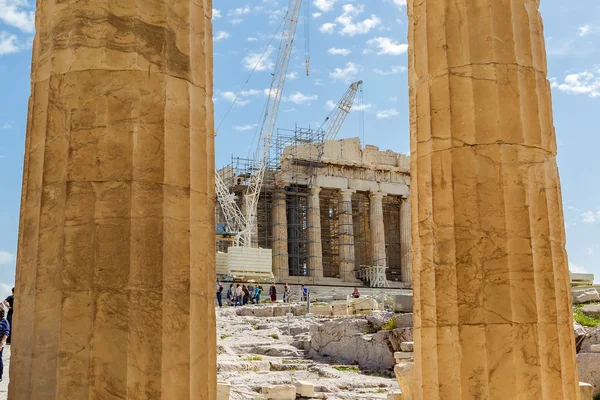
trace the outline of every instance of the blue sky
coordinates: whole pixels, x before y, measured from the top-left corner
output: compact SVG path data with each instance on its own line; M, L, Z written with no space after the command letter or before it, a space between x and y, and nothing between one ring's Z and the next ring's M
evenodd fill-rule
M278 121L279 128L293 128L295 124L318 126L329 113L331 102L337 102L352 81L363 79L363 112L352 112L338 137L359 137L359 115L364 114L365 142L407 154L409 145L408 116L406 9L402 0L310 0L310 9L302 12L303 19L299 25ZM598 129L600 102L600 0L580 0L573 2L541 0L548 51L549 73L553 88L554 113L557 136L570 266L575 271L588 271L596 274L596 282L600 281L600 166L600 136ZM255 132L265 101L264 91L270 84L270 70L276 55L278 40L273 41L271 50L267 45L280 24L287 5L287 0L214 0L215 123L220 127L216 142L218 168L229 162L231 155L246 157L256 149ZM2 79L0 101L0 296L4 296L14 281L14 275L27 105L30 88L29 81L34 5L34 0L0 0L0 72ZM311 62L309 77L305 73L305 28L308 32ZM235 96L243 88L242 93L225 120L221 123ZM266 54L254 73L250 73L265 50Z

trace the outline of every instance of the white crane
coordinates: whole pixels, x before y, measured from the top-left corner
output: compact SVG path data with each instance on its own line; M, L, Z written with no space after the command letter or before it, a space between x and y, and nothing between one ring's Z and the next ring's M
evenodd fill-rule
M352 107L358 90L363 81L361 80L351 84L336 106L334 107L329 115L322 124L319 129L319 131L324 132L323 138L323 142L333 140L335 139Z
M265 114L261 126L257 150L254 157L256 164L256 172L251 175L244 198L246 215L243 214L235 201L235 196L231 194L221 176L217 173L215 178L217 198L220 204L229 229L236 234L234 241L236 246L248 247L252 246L251 236L256 224L258 202L264 179L271 142L275 128L293 45L296 29L298 23L302 0L290 0L284 23L279 49L265 108ZM307 56L307 72L309 60Z

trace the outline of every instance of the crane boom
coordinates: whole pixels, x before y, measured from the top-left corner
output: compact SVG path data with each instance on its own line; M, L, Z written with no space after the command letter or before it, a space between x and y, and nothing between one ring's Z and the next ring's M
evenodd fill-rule
M227 224L228 232L237 233L245 229L247 223L243 214L235 201L235 195L229 191L229 190L218 171L215 173L215 180L217 200L221 208ZM236 246L247 246L250 245L243 242L245 238L236 234L234 241Z
M239 233L245 238L240 242L251 243L251 235L256 222L258 202L264 179L271 142L274 133L288 68L301 7L302 0L290 0L285 19L284 27L270 87L258 142L258 147L254 159L257 163L257 172L251 176L247 189L245 198L246 204L246 227Z

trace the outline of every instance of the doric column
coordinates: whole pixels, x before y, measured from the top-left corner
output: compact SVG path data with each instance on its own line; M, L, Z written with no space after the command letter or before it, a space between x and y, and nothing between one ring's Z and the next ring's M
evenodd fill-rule
M411 212L410 199L406 198L407 199L402 199L400 211L400 240L401 262L401 281L404 283L412 283L412 245L411 222Z
M321 231L320 206L320 200L319 195L321 191L320 187L313 186L310 190L310 193L307 200L307 213L308 225L307 229L308 243L308 265L311 276L317 278L323 278Z
M288 255L288 241L287 226L286 203L286 194L283 192L276 192L273 194L272 213L272 217L273 225L272 229L273 233L273 272L280 282L288 278L289 274Z
M16 281L16 309L10 373L9 399L216 399L215 279L214 178L212 80L212 34L210 1L38 1L31 76L32 84L27 128Z
M542 24L538 0L459 1L449 0L409 0L409 71L411 122L411 194L414 259L413 280L415 316L415 395L417 399L577 399L578 386L562 204L556 158L556 144Z
M385 244L385 235L382 200L385 194L380 192L374 192L370 194L370 218L372 266L387 266L387 262Z
M340 269L340 274L344 282L351 282L356 280L354 271L355 265L354 235L352 209L352 196L355 191L346 189L340 191L340 195L338 207L339 223L339 247Z

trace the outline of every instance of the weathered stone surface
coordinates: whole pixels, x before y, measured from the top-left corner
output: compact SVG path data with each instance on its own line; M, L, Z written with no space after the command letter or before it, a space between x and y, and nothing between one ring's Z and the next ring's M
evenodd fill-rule
M217 400L229 400L230 398L230 394L231 388L229 383L225 382L217 382Z
M403 362L397 364L394 368L394 372L402 393L403 395L403 400L409 400L418 399L418 397L414 396L415 391L420 391L420 389L415 387L415 377L414 364L407 362Z
M11 362L10 399L89 399L93 398L214 399L217 395L214 295L215 264L212 33L210 1L159 1L145 2L123 1L38 1L31 73L31 92L26 138L15 295L18 303L14 320L14 351Z
M332 314L332 306L329 304L325 305L311 305L310 310L311 313L315 315L326 316L331 316Z
M579 304L591 302L596 301L600 301L600 295L596 288L572 288L571 290L573 302L575 304Z
M404 400L403 394L400 392L389 392L387 396L387 400Z
M579 382L580 392L580 400L592 400L593 398L593 389L594 389L592 385L587 383Z
M399 328L412 328L413 326L413 313L401 313L396 315L396 327Z
M389 340L392 347L393 351L401 351L401 344L404 342L413 342L413 328L397 328L390 331L390 335Z
M590 352L595 353L600 353L600 344L592 344L590 348Z
M413 294L401 294L393 296L393 302L394 312L401 313L413 313Z
M402 342L401 345L401 350L404 352L412 352L414 347L414 343L412 342Z
M296 394L301 397L309 398L313 398L315 395L315 387L313 383L307 381L299 380L293 380L292 384L296 387Z
M375 331L381 330L384 325L392 318L394 318L394 314L390 312L376 312L366 316L366 319Z
M411 198L412 214L415 359L415 399L576 399L578 395L568 262L565 247L565 229L556 156L556 143L542 21L539 11L540 1L522 0L483 2L446 0L408 0L409 30L408 56L411 145Z
M333 301L331 304L332 311L332 315L335 316L343 316L348 315L348 307L346 301Z
M581 312L585 315L592 318L600 318L600 305L593 305L587 304L581 307Z
M396 361L396 363L401 363L401 362L414 359L414 354L413 352L409 352L399 351L401 352L396 352L394 353L394 357Z
M236 309L236 314L239 316L251 316L265 318L269 317L273 317L274 307L268 306L246 306L244 307L240 307Z
M401 243L400 241L401 249L401 278L402 282L412 284L412 243L411 220L411 209L410 198L406 198L402 200L400 214L400 233Z
M598 326L591 331L582 342L580 352L592 352L591 347L591 346L596 344L600 344L600 326Z
M267 386L263 387L261 392L266 399L273 400L295 400L296 396L296 387L292 385L276 385L272 386Z
M577 356L577 364L579 375L579 381L591 384L594 389L594 395L600 392L600 353L578 353Z

